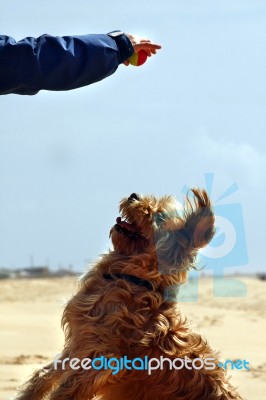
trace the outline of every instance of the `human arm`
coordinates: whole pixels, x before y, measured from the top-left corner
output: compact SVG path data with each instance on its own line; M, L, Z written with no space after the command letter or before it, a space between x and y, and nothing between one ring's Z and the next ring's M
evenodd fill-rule
M129 58L135 52L131 42L125 34L116 39L104 34L76 36L55 37L47 34L36 38L29 37L17 42L12 37L0 35L0 94L7 94L11 93L32 95L37 93L41 89L58 91L63 90L69 90L88 85L101 80L114 73L119 65Z

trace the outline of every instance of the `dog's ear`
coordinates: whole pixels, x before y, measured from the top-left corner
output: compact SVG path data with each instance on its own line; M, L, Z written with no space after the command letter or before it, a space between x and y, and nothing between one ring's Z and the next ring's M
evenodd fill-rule
M195 198L191 199L187 195L184 207L184 212L183 217L178 219L176 218L165 220L164 229L156 233L156 248L159 264L163 265L167 268L166 263L170 267L188 268L192 265L198 250L208 244L214 235L215 232L214 225L215 220L210 201L208 196L205 190L192 189Z
M195 249L199 249L207 245L213 237L215 232L214 226L215 220L210 200L206 191L197 189L191 189L194 195L194 199L191 201L187 194L184 210L184 214L183 218L184 222L184 230L185 234L189 237L190 241L190 246Z

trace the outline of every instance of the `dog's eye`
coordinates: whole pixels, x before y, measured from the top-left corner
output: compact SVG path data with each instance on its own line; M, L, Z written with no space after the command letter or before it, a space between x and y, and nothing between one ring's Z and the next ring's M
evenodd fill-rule
M159 225L160 224L165 221L166 217L166 215L164 213L160 212L153 215L153 220L155 223Z

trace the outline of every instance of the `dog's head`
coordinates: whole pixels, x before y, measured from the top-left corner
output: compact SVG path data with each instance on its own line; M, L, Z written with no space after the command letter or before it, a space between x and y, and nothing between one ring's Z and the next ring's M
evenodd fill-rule
M109 233L111 237L114 249L117 253L133 256L141 253L156 253L157 258L161 265L166 265L169 272L169 267L174 267L187 268L192 265L197 252L201 248L207 245L214 235L214 216L208 196L205 190L193 189L194 198L192 201L187 195L182 214L178 213L175 200L172 196L167 196L159 198L152 196L143 196L133 193L127 198L122 199L120 206L121 217L117 218L116 223Z

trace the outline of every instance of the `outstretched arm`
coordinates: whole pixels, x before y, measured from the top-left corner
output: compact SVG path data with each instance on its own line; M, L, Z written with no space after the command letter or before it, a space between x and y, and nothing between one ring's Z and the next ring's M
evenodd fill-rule
M57 91L74 89L94 83L103 79L114 73L120 64L126 61L134 52L139 50L139 38L135 36L121 33L116 36L109 34L91 34L79 36L72 36L56 37L46 34L36 38L30 37L17 41L13 38L8 36L0 35L0 94L9 94L11 93L32 95L43 89ZM155 45L143 38L148 53L150 53Z

